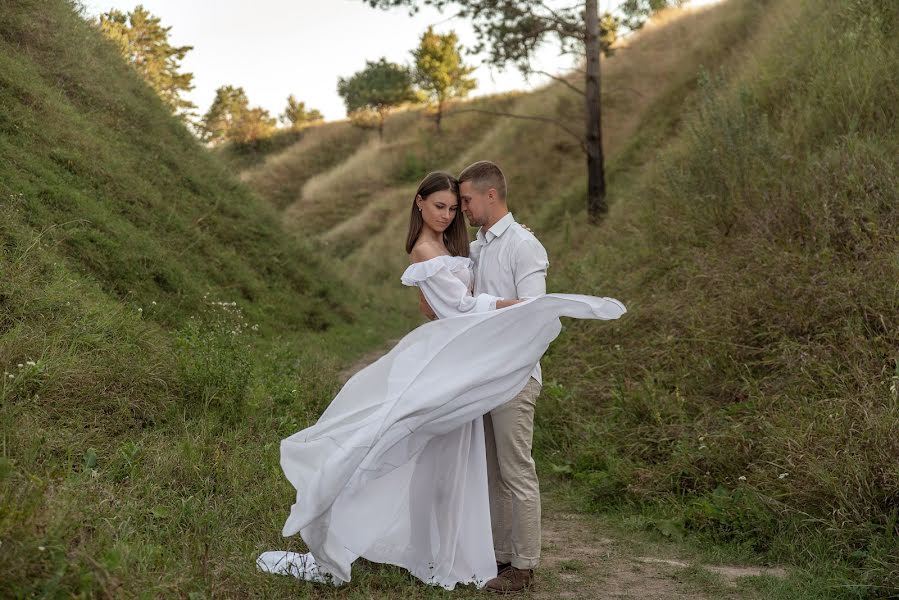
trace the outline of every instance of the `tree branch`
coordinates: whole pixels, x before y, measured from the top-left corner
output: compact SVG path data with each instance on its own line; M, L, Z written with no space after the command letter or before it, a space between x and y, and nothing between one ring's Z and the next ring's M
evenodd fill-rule
M586 154L586 147L583 139L581 135L575 132L559 121L548 117L527 115L521 115L503 112L472 108L454 110L445 114L447 116L469 112L473 112L506 117L544 122L550 123L556 126L576 139L582 151Z
M585 95L585 92L562 77L556 76L544 71L540 70L533 70L529 72L544 75L566 86L581 95Z
M625 92L629 92L638 96L642 98L644 94L632 87L619 86L610 91L607 88L604 92L604 95L610 93Z
M538 2L539 6L549 13L549 17L545 16L541 16L541 18L552 21L561 26L567 31L571 31L578 28L578 24L567 19L567 15L561 15L560 13L567 9L557 11L548 6L545 2Z

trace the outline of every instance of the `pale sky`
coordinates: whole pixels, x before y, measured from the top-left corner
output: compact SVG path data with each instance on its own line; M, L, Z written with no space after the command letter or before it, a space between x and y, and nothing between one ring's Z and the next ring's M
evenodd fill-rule
M338 77L347 77L364 68L366 60L376 60L383 56L392 62L411 63L411 50L417 46L421 35L431 23L440 34L454 29L463 44L472 45L475 41L469 22L462 19L452 19L426 6L412 18L405 9L380 10L372 8L362 0L221 0L204 2L179 0L82 0L86 15L94 17L113 8L128 12L140 3L170 29L170 42L177 46L189 45L194 47L181 63L182 71L194 73L194 89L185 96L196 104L201 115L209 108L218 87L228 85L244 87L252 106L261 106L275 116L283 112L288 94L293 94L309 108L318 108L329 121L346 117L345 107L336 90ZM500 72L481 65L475 73L478 83L474 96L518 89L531 89L547 82L541 75L526 82L513 66ZM571 57L559 57L557 48L549 43L537 56L536 66L540 70L557 73L571 67ZM617 5L617 0L600 0L603 9ZM478 57L465 57L470 65L480 64ZM705 4L716 0L692 0L691 5Z

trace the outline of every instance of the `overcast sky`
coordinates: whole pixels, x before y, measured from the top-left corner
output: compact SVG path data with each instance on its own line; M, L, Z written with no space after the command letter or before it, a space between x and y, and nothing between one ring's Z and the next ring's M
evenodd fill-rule
M293 94L308 107L320 109L328 120L345 118L345 106L336 91L338 76L349 76L363 68L366 60L375 60L383 56L393 62L410 63L413 49L428 26L433 24L438 32L456 31L464 45L475 41L468 22L460 19L452 20L430 8L424 8L412 18L404 8L385 11L371 8L362 0L222 0L204 2L179 0L82 0L87 15L94 17L113 8L128 12L140 3L152 14L160 18L163 26L170 27L170 39L173 44L194 46L182 62L182 70L194 74L194 88L187 96L203 114L209 107L218 87L225 85L241 86L247 92L251 105L265 107L274 117L283 111L288 94ZM478 83L475 95L535 87L545 82L543 77L534 77L527 83L513 67L503 72L480 66L475 73ZM571 67L571 57L559 57L557 48L548 44L538 55L539 70L557 73ZM600 0L602 7L617 4L617 0ZM478 58L468 57L469 64L479 64ZM693 0L691 4L707 3L711 0Z

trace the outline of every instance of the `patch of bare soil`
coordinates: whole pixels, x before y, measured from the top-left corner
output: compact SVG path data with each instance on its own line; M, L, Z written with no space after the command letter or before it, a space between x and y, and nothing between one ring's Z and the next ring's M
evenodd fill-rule
M384 345L369 352L360 357L356 361L339 372L337 376L341 385L345 384L354 374L371 364L389 352L400 340L395 339L389 341Z
M564 598L592 600L625 598L645 600L700 599L738 598L734 584L739 577L766 575L786 576L784 569L736 566L714 566L661 557L633 555L632 544L608 537L590 517L578 514L545 512L543 518L543 536L541 565L537 572L537 588L529 595L533 598L548 599ZM702 590L704 586L689 577L684 577L684 571L701 569L719 575L724 585L713 585L714 593Z

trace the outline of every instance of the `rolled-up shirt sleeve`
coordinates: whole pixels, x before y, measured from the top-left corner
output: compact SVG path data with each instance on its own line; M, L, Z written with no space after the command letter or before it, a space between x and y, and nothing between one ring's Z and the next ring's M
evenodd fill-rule
M521 242L515 249L513 264L513 270L518 298L524 300L540 296L546 294L546 276L549 263L547 253L541 243L535 239L529 239Z
M464 283L447 269L442 269L417 284L431 307L439 318L444 318L478 312L484 312L495 309L498 297L487 294L471 295Z

